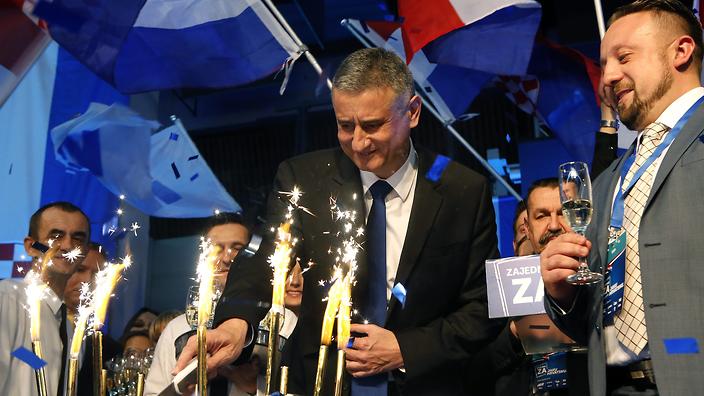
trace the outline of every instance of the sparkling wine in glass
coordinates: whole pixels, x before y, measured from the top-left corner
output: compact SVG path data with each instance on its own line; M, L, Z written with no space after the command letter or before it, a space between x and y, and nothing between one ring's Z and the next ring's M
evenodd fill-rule
M583 236L591 220L593 211L592 202L592 193L591 182L587 165L582 162L568 162L559 166L559 171L560 195L563 215L573 230ZM582 285L591 284L599 281L603 278L602 274L590 271L586 257L579 257L579 268L577 272L567 277L567 282L576 285Z

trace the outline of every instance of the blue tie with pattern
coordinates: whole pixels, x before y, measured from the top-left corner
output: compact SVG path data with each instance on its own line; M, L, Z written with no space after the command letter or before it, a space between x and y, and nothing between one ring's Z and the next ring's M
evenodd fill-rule
M373 201L367 221L366 229L367 235L367 244L368 282L367 298L363 313L371 324L375 324L383 327L385 321L387 298L386 247L386 215L385 198L393 188L385 180L378 180L369 188ZM352 396L386 396L388 373L383 373L375 376L360 378L352 378Z

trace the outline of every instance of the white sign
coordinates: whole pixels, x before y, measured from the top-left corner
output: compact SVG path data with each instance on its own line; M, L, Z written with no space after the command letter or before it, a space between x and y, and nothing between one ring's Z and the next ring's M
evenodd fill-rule
M486 277L489 314L489 318L509 317L545 313L543 304L544 286L540 273L540 256L535 254L530 256L512 257L486 261Z

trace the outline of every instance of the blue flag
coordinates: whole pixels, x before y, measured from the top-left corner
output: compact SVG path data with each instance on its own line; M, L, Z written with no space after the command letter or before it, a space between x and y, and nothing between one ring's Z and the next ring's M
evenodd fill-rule
M186 218L211 216L215 210L237 212L242 209L227 192L212 172L185 131L179 123L153 134L160 126L158 122L144 119L128 108L121 105L106 106L94 102L83 115L58 126L50 131L57 159L68 167L77 171L88 171L98 178L114 195L124 195L127 202L149 215L160 217Z
M158 0L39 0L34 9L35 15L47 21L52 38L89 68L124 94L155 90L190 87L195 88L208 88L234 86L251 82L276 72L291 59L296 60L300 54L298 47L265 5L260 0L188 0L180 1Z

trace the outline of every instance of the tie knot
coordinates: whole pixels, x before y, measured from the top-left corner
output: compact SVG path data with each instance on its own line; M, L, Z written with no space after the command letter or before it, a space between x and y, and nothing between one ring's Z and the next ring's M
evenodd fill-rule
M658 145L663 136L669 128L665 125L659 122L655 122L648 125L643 131L643 142L647 141L651 141Z
M378 198L384 199L393 188L389 183L383 180L379 180L373 184L369 189L373 199L380 199Z

